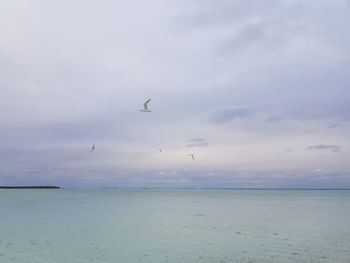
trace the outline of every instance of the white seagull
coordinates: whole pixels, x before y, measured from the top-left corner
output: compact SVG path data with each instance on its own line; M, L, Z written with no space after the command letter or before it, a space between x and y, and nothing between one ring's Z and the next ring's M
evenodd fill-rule
M143 104L144 108L139 111L141 112L151 112L148 108L147 104L152 100L150 99L148 100Z
M91 147L90 153L95 150L95 144L93 144L92 149Z
M189 156L191 156L193 160L195 160L194 155L195 154L189 154Z

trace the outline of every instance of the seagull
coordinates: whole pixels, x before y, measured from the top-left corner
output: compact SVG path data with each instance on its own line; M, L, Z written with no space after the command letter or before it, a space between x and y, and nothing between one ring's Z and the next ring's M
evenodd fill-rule
M194 155L195 154L189 154L189 156L191 156L193 160L195 160Z
M151 112L148 108L147 104L152 100L150 99L148 100L143 104L144 108L139 111L141 112Z
M95 150L95 144L93 144L92 149L91 147L90 153Z

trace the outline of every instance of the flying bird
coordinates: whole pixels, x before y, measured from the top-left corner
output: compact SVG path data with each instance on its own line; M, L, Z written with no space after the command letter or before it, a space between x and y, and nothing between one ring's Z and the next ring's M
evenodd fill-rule
M162 149L159 148L159 152L162 152Z
M91 147L90 153L95 150L95 144L93 144L92 149Z
M189 156L191 156L194 161L195 159L194 154L189 154Z
M147 104L148 106L148 103L152 100L150 99L148 100L143 104L144 108L139 111L142 112L151 112L148 108Z

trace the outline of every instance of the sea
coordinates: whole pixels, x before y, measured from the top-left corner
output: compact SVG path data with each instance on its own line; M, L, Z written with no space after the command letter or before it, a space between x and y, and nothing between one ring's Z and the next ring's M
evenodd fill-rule
M87 263L91 262L126 263L196 263L227 263L231 262L248 263L300 263L304 262L317 263L350 263L350 190L246 190L190 189L111 189L89 190L65 189L0 189L0 263Z

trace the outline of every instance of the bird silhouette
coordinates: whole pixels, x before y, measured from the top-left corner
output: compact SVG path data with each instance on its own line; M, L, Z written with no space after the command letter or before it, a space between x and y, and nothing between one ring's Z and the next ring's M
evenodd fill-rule
M91 154L93 150L94 152L95 148L95 144L94 143L91 149L90 152Z
M148 108L148 103L152 100L150 99L146 101L143 105L144 106L143 109L140 110L140 112L151 112Z

